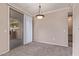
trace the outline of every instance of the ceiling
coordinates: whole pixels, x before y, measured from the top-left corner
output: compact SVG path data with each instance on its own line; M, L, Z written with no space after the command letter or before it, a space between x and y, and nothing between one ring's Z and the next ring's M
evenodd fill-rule
M67 7L71 7L73 5L69 3L41 3L41 11L42 13L54 10L63 8ZM38 14L39 7L38 9L39 3L13 3L16 5L24 9L29 13L32 15Z

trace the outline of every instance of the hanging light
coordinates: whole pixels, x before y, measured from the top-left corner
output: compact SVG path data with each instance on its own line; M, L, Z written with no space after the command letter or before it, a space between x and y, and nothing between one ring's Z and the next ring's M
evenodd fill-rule
M37 15L36 16L37 19L43 19L44 17L45 16L41 14L41 5L39 3L39 14Z

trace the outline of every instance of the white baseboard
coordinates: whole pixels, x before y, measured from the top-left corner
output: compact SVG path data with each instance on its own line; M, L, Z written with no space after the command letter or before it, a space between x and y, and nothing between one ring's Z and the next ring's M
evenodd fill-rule
M7 50L6 50L2 52L0 52L0 55L4 54L10 51L9 50L8 48Z
M69 47L66 45L61 45L54 43L48 42L36 41L34 42L37 42L44 43L52 45L56 45L60 46Z
M24 45L31 43L33 41L28 41L30 42L25 42Z

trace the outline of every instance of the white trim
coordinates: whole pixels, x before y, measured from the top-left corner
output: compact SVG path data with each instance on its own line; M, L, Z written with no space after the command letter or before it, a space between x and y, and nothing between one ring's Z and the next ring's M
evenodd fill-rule
M55 45L61 46L68 47L68 45L60 45L55 43L47 42L39 41L33 40L36 42L44 43L48 44Z
M9 50L8 48L7 50L0 52L0 55L4 54L10 51Z
M23 12L17 8L8 4L9 8L10 8L19 12L23 14Z
M10 39L9 30L10 24L9 26L10 22L9 20L10 20L9 14L10 8L10 6L8 6L8 50L10 50Z
M70 12L70 8L72 7L64 7L66 8L62 8L49 11L41 13L43 14L47 14L52 13L63 10L67 9L68 11L69 12ZM34 14L34 16L36 15L38 14Z
M22 44L25 45L31 43L32 41L28 42L27 43L25 42Z
M26 11L28 10L24 10L24 9L20 7L20 8L16 5L9 3L7 4L13 9L17 11L18 11L23 14L27 14L29 16L33 16L28 12Z
M49 11L42 14L45 14L51 13L63 10L68 9L68 12L70 7L65 7L67 8L62 8L50 11Z

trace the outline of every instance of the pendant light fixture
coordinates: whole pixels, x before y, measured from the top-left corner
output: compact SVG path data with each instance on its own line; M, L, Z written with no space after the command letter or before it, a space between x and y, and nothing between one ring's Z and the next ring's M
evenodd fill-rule
M41 12L41 5L39 3L39 14L36 15L36 18L39 19L43 19L44 17L43 13L42 15Z

